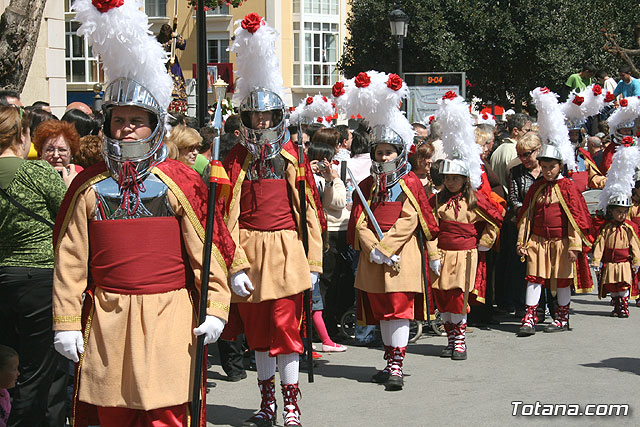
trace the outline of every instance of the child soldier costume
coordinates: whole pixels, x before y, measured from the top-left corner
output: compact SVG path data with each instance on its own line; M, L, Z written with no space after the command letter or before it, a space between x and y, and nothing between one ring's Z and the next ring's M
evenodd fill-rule
M78 33L87 37L95 52L102 58L108 83L104 101L105 123L104 160L79 174L68 190L56 222L54 233L55 260L53 306L56 350L77 363L72 422L74 426L100 425L107 426L182 426L187 420L192 378L192 357L195 353L196 335L206 334L205 343L214 342L222 331L229 311L230 293L227 284L227 272L235 247L221 217L216 219L206 321L195 329L197 316L191 301L197 297L202 266L207 190L198 175L181 163L166 159L167 150L164 144L166 110L171 100L172 82L164 66L166 55L161 46L147 31L148 23L138 1L130 0L114 5L79 0L74 3L77 18L82 24Z
M300 328L303 305L303 292L314 284L322 271L322 232L324 220L313 177L305 159L300 168L297 149L289 139L285 122L285 105L282 99L282 79L274 45L279 34L258 15L253 13L246 16L235 31L235 39L231 49L237 56L237 80L234 101L239 107L241 119L241 140L224 159L232 187L226 222L237 246L230 272L235 316L227 337L234 337L242 324L250 348L255 350L259 387L262 399L259 412L242 425L249 426L274 425L276 418L275 382L276 358L281 380L284 399L284 425L301 425L297 397L300 392L298 384L299 354L303 352ZM306 181L306 212L301 212L297 182ZM302 236L303 221L308 228L308 255L303 247Z

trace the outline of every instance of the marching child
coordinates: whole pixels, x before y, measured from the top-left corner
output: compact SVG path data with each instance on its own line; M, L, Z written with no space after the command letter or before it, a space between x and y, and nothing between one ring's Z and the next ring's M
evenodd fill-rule
M564 119L557 102L557 96L546 88L538 88L531 93L537 109L541 136L544 142L538 157L543 179L536 181L529 190L519 212L517 222L519 230L518 235L517 251L527 262L526 312L517 336L529 336L534 334L537 321L537 309L542 287L550 288L553 296L557 294L558 303L555 320L544 329L545 333L569 330L569 307L571 296L571 286L574 285L578 293L591 292L592 285L582 248L591 244L587 237L591 226L591 219L584 199L571 180L563 177L561 173L565 165L571 170L575 169L575 160Z
M634 276L640 265L640 242L638 238L638 228L636 224L627 219L632 203L630 195L635 183L633 179L636 165L640 159L638 147L620 147L613 156L609 174L609 178L601 195L601 208L606 208L606 217L608 221L604 224L594 245L592 264L597 272L602 267L600 272L599 297L603 298L610 293L613 308L612 316L622 318L629 317L628 303L630 295L633 299L638 297L637 281L634 284Z
M441 101L437 116L443 127L443 146L447 155L440 170L444 177L444 189L429 200L440 229L437 241L428 242L429 265L433 272L431 284L449 342L440 355L455 360L467 359L466 334L468 303L470 299L478 303L484 303L486 284L486 271L485 256L496 240L502 221L502 215L483 191L475 191L481 186L482 178L480 147L476 145L472 121L468 107L461 97L449 91Z
M19 364L19 358L17 352L11 347L0 345L0 427L6 427L11 409L10 397L8 391L8 389L15 387L19 374L18 366Z

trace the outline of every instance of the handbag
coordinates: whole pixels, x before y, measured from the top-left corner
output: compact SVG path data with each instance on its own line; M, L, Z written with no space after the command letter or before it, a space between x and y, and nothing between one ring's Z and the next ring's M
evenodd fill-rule
M24 213L34 219L44 224L53 229L55 225L40 215L32 211L21 204L14 198L10 195L4 189L0 187L0 193L11 203L19 209Z

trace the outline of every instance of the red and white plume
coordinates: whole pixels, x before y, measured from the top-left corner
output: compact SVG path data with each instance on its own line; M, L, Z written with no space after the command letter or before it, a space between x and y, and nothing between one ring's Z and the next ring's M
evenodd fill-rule
M335 108L332 102L325 96L319 94L314 96L308 96L302 100L291 114L289 119L291 124L295 125L299 124L304 124L319 123L328 126L335 111Z

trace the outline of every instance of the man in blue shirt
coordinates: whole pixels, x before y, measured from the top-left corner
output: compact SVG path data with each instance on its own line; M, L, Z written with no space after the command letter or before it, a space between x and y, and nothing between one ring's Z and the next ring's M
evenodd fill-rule
M615 96L622 95L623 98L626 98L634 96L640 96L640 80L637 79L631 76L631 68L627 65L623 65L619 70L619 75L621 79L617 85L614 94Z

